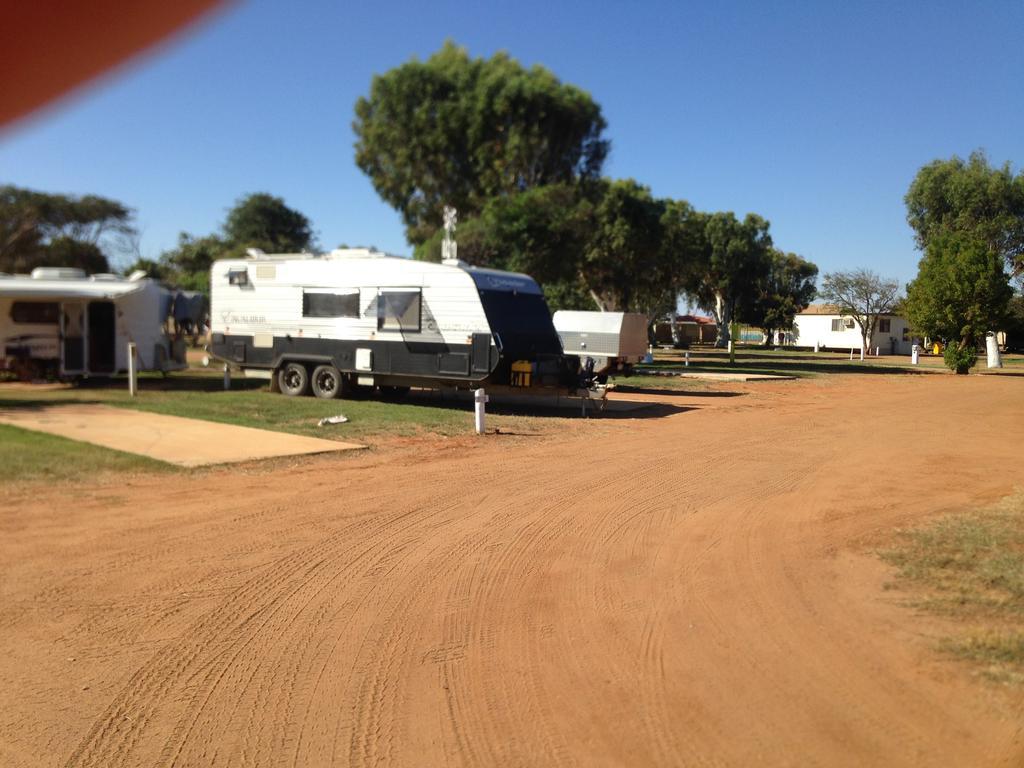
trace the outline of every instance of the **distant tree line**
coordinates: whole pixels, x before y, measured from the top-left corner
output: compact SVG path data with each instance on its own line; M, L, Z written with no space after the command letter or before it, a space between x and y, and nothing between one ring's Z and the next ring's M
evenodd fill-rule
M248 248L258 248L267 252L302 252L315 246L311 224L305 215L287 206L281 198L265 193L255 193L242 197L229 211L219 232L202 236L180 233L177 246L152 259L142 258L138 252L137 232L132 223L134 212L122 203L95 195L73 196L35 191L8 185L0 187L0 273L28 273L37 266L59 266L80 268L91 274L111 272L117 262L124 264L124 275L140 268L152 277L184 289L209 292L209 269L215 259L244 256Z
M126 268L126 272L139 269L165 282L185 289L209 293L210 268L217 259L244 257L249 249L254 248L269 253L289 253L304 252L316 246L309 219L304 214L287 206L281 198L262 192L247 195L239 199L229 211L219 232L198 237L184 232L180 233L177 246L163 253L155 260L140 258Z
M41 192L4 184L0 189L0 273L27 273L38 266L61 266L78 267L92 273L110 272L109 254L129 252L134 245L136 232L131 223L133 211L119 202L94 195L74 196Z

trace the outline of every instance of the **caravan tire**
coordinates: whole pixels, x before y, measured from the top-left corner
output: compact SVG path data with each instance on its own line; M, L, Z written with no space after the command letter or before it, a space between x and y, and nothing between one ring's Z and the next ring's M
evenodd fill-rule
M288 363L281 367L278 373L278 384L281 392L289 396L298 396L307 394L309 390L309 374L307 368L300 363L293 363Z
M334 399L339 397L343 394L344 386L344 380L342 375L334 365L322 365L315 368L312 375L312 390L315 397L326 399Z

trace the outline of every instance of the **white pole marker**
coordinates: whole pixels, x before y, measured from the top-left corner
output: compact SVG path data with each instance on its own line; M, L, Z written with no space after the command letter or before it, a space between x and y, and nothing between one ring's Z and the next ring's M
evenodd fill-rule
M129 391L130 397L135 397L137 393L137 355L135 343L129 342L127 346L128 362Z
M475 430L477 434L485 434L485 404L489 402L489 398L486 394L484 388L474 390L475 414Z

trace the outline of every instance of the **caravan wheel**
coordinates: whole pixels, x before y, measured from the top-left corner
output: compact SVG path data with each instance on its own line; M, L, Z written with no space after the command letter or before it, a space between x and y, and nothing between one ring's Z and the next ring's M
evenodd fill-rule
M321 365L314 370L312 378L312 389L315 396L319 398L328 399L333 399L337 398L342 394L343 386L343 381L341 373L332 365Z
M299 363L287 363L279 370L278 377L278 384L282 393L291 396L298 396L307 394L309 390L309 375L305 366Z

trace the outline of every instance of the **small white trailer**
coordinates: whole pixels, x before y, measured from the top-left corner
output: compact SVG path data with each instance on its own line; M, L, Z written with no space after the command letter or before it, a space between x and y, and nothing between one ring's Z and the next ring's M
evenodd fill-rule
M186 368L184 339L175 339L167 329L175 293L139 272L127 278L106 274L88 276L81 269L40 267L28 275L0 275L0 369L13 371L27 379L55 376L72 378L111 375L128 370L128 342L135 343L137 352L137 370L166 372Z
M646 316L638 313L585 311L562 311L555 312L553 320L565 353L579 357L585 370L592 370L600 382L606 381L609 374L620 372L629 375L633 365L642 361L648 350L648 325Z
M272 387L286 394L334 398L359 388L376 389L385 394L400 394L410 387L467 389L508 387L522 393L589 394L589 382L580 379L579 359L564 355L540 286L527 275L473 267L453 259L440 264L403 258L367 249L339 249L323 255L250 253L250 258L216 261L211 270L211 352L214 357L243 370L245 375L270 379Z

